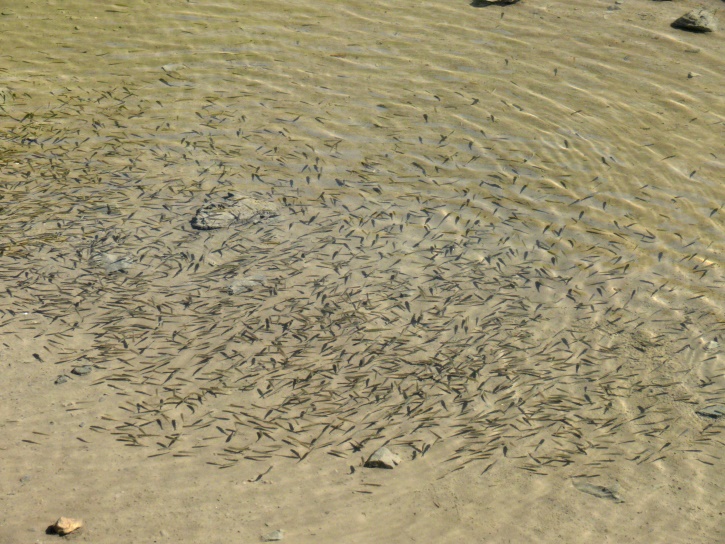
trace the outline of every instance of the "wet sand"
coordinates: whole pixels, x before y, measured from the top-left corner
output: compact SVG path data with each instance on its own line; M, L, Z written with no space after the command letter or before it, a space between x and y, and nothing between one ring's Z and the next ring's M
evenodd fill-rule
M1 391L0 542L53 542L44 529L62 515L86 520L78 542L254 542L280 528L286 542L716 542L723 539L724 421L701 411L725 404L723 281L723 41L721 33L692 34L668 26L695 2L522 3L481 8L457 3L304 2L259 5L28 3L9 2L1 15L3 59L0 231L0 355L5 385ZM384 444L403 458L394 470L366 469L363 461ZM191 222L199 210L237 210L216 223Z

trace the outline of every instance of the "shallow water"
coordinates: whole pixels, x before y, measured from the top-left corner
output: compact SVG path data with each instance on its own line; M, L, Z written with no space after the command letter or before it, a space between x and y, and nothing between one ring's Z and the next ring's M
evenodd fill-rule
M94 398L85 411L85 440L104 435L150 462L186 462L177 478L222 468L260 473L269 464L319 467L332 461L345 471L386 443L425 473L425 492L456 496L457 521L436 529L439 542L482 533L468 499L483 485L503 512L483 520L490 538L556 540L546 517L522 530L514 505L566 491L561 512L596 499L568 482L611 488L658 529L632 523L622 509L591 520L591 536L652 542L668 536L709 543L721 534L723 420L703 417L696 410L725 402L723 331L723 41L720 34L689 34L668 27L687 5L638 1L471 7L465 2L331 2L307 0L293 3L17 3L3 6L2 234L0 278L8 295L0 303L4 350L20 363L42 360L53 400ZM195 231L189 224L198 207L233 192L276 204L278 216L213 231ZM23 397L5 397L14 457L45 451L42 439L23 442L22 426L42 424L31 416L14 417ZM52 387L54 378L86 363L95 367L91 375ZM408 482L379 492L393 504L404 500L403 489L424 493ZM249 277L265 277L263 284L232 296L228 287ZM358 541L391 537L378 529L359 529ZM352 490L344 483L327 490L333 501ZM108 253L124 266L112 269L96 264ZM315 502L290 505L310 515ZM407 527L412 522L392 517L387 526ZM669 514L689 507L684 519Z

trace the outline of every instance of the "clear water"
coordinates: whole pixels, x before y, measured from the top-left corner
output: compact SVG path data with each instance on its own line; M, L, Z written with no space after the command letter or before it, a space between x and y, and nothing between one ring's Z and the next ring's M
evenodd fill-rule
M424 470L423 480L469 498L482 485L501 511L487 525L516 539L557 540L539 524L521 525L515 506L565 491L561 512L585 500L608 505L602 521L594 514L592 536L608 531L635 541L715 542L721 533L723 420L702 417L697 410L725 403L723 344L723 42L720 34L687 34L668 27L683 6L627 1L614 11L608 2L518 5L475 9L462 2L304 2L11 3L3 9L1 277L8 294L0 303L7 350L30 335L61 375L82 363L95 366L89 381L105 401L87 415L98 431L156 461L185 459L188 473L298 462L314 467L334 460L345 470L386 442ZM280 214L269 220L212 231L193 230L189 220L206 200L218 201L230 192L277 204ZM476 512L461 505L456 522L439 529L436 538L448 541L475 529ZM112 274L93 264L105 252L134 262ZM226 291L233 280L263 276L263 285L232 296ZM630 507L590 494L581 482L609 487ZM631 509L646 512L648 528L629 519ZM390 535L360 528L359 541ZM341 483L330 496L351 492Z

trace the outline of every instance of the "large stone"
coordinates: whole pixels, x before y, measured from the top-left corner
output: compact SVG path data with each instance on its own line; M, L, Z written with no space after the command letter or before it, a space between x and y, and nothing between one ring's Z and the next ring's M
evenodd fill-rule
M692 10L679 18L671 24L672 27L694 32L713 32L717 30L717 21L713 13L703 8L698 8Z
M400 463L401 461L400 457L385 447L382 447L373 453L367 461L364 466L368 468L377 468L392 469Z

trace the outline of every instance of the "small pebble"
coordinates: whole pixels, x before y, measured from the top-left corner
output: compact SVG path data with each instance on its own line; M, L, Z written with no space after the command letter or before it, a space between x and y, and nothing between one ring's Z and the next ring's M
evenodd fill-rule
M78 376L88 375L87 374L91 373L92 369L93 368L89 365L85 365L77 367L76 367L70 372Z
M64 375L59 375L55 381L55 385L61 385L69 381L69 377Z

